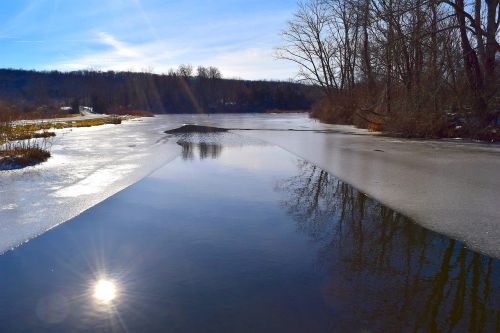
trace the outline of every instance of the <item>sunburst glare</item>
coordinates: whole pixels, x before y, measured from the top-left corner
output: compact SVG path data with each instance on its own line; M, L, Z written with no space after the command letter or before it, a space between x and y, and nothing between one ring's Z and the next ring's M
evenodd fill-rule
M108 303L114 300L117 296L117 290L115 282L114 282L110 280L103 279L99 279L96 283L94 287L94 293L93 295L96 300L100 302L107 303Z

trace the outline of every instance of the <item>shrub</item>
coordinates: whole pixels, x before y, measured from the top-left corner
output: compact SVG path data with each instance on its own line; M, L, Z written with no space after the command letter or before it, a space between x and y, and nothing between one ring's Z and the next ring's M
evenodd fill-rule
M336 94L330 98L325 98L316 103L312 108L311 113L311 117L317 118L324 122L328 123L341 124L352 124L353 120L354 106L352 102L352 99L347 96L340 94Z
M11 149L5 150L0 150L0 170L8 170L24 168L24 167L31 166L44 162L51 156L50 152L39 147L16 147Z
M108 123L110 124L114 124L117 125L122 123L122 119L119 117L112 117L109 121Z

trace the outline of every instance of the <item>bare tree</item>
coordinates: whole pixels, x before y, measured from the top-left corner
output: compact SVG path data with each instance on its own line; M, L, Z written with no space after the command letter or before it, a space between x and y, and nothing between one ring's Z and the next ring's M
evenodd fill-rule
M497 108L492 110L488 105L496 93L496 55L500 50L500 45L497 39L500 22L500 2L497 0L484 0L486 7L486 11L484 14L482 6L483 0L476 0L471 4L466 5L464 0L444 0L443 2L451 6L454 10L456 15L460 36L463 55L463 64L466 75L472 94L473 101L472 106L475 112L481 116L483 121L487 123L498 117L500 112Z
M500 116L497 69L499 46L500 5L499 0L474 0L469 3L459 0L306 0L299 2L298 9L282 34L284 44L277 51L278 58L291 60L299 66L298 76L300 80L320 86L325 94L324 112L314 114L327 121L339 121L331 114L344 113L343 119L349 119L345 114L350 113L354 122L359 119L361 125L378 124L381 129L407 136L436 136L447 135L446 115L459 113L468 120L465 124L469 135L474 136L480 131L485 129Z
M182 77L187 78L192 76L193 74L193 69L192 65L188 65L180 64L177 70L177 74Z
M287 27L281 34L287 44L277 49L277 57L292 61L299 65L299 76L301 80L320 85L326 94L330 94L332 90L339 89L339 81L333 66L336 45L334 43L331 34L332 31L329 26L331 22L331 16L328 4L321 0L299 1L299 8L292 19L288 22Z
M208 78L213 79L222 79L222 74L220 70L216 67L210 66L208 69Z
M200 78L205 79L209 77L209 73L208 69L202 66L199 66L197 69L197 74L198 78Z
M282 36L287 44L277 49L277 56L282 59L290 60L299 65L299 80L321 86L327 102L325 108L331 108L338 99L344 91L350 92L356 83L356 70L358 58L359 16L355 9L355 3L337 0L313 0L300 2L298 10L288 24L287 28L282 32ZM337 107L334 118L338 121L344 121L351 116L346 114L345 108L351 108L352 99L348 97L343 100L341 107Z

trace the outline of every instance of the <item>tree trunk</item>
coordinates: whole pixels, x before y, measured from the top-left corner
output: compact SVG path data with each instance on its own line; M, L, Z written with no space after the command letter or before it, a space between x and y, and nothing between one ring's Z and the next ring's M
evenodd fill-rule
M473 102L472 107L475 114L482 118L484 117L487 112L487 104L483 96L484 88L484 82L483 75L478 57L476 52L471 45L467 33L467 29L464 4L464 0L457 0L456 3L457 7L455 10L459 26L464 65L465 72L471 89ZM480 1L482 0L475 0Z

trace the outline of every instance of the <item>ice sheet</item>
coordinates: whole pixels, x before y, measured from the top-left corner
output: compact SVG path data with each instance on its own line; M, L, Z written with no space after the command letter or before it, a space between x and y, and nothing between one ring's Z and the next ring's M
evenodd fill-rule
M181 148L172 140L167 138L162 133L164 125L154 119L144 118L139 120L126 121L121 125L106 125L98 127L56 130L57 136L52 140L51 157L46 163L20 170L4 171L0 174L0 253L30 239L59 224L70 219L115 193L141 179L179 154Z

